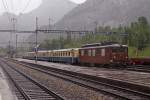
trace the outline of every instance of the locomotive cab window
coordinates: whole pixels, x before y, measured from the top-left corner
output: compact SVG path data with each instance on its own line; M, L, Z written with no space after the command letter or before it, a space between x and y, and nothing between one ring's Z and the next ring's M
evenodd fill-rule
M96 49L96 54L99 55L101 55L101 49L99 48Z
M127 48L123 47L114 47L116 48L112 48L112 52L127 52Z

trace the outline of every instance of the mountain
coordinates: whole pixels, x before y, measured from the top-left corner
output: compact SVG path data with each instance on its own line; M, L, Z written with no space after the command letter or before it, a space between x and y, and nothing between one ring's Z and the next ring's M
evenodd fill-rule
M18 26L22 26L19 28L24 29L24 28L26 29L30 29L35 28L35 19L37 16L39 20L38 21L40 22L38 22L40 26L47 25L49 24L49 18L51 18L51 23L53 23L53 24L59 20L66 14L75 7L78 5L74 3L73 3L68 0L43 0L42 4L40 5L41 6L31 12L21 16L20 18L19 16L19 20L18 18L20 25Z
M78 6L71 11L62 18L57 24L57 28L62 29L66 28L72 30L84 30L84 29L88 30L92 30L96 27L97 23L99 26L106 26L108 25L114 27L121 25L127 25L131 22L136 20L138 18L136 17L144 16L148 18L150 21L150 0L87 0L86 2Z
M33 30L35 27L35 19L37 16L39 20L39 24L40 26L44 25L48 25L49 23L49 18L53 19L51 21L51 23L55 24L53 23L55 23L59 20L66 14L75 7L78 5L68 0L43 0L41 5L36 9L30 12L25 14L21 14L18 16L17 16L13 14L8 14L8 15L5 13L0 16L0 29L4 28L8 28L10 25L10 18L14 17L17 18L17 27L18 29L29 30ZM10 17L8 22L8 16Z
M24 14L20 14L20 16L14 15L15 14L5 13L0 16L0 29L12 29L12 24L10 19L14 17L15 19L16 17L17 21L16 28L19 30L34 30L35 28L35 20L36 16L37 16L39 20L38 21L39 27L44 25L48 25L49 23L49 18L53 19L52 20L51 23L53 24L57 22L59 20L66 14L70 11L75 7L78 5L68 0L43 0L40 6L36 9L28 13ZM9 40L10 34L8 33L1 33L0 38L0 43L3 42L8 42ZM20 36L18 37L23 40L22 38L25 37L27 37L32 34L26 35L22 37L19 33ZM13 39L15 39L15 36L13 36Z

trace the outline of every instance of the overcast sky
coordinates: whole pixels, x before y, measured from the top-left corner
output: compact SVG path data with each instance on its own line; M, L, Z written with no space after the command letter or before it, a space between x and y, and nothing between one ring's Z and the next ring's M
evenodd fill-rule
M12 12L16 14L22 13L26 13L30 11L31 11L36 8L41 4L42 0L0 0L0 14L1 14L7 10L7 12L10 11L8 12ZM84 2L87 0L69 0L71 1L79 4ZM8 5L7 9L6 10L6 5ZM5 4L5 8L4 6Z

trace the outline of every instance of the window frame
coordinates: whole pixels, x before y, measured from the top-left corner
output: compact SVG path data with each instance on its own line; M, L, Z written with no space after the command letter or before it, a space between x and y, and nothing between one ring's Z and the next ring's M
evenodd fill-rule
M93 49L92 52L92 56L94 56L95 58L96 54L96 49Z
M88 56L92 56L92 50L90 49L88 49Z
M101 50L101 56L104 57L106 56L106 50L107 49L103 48Z

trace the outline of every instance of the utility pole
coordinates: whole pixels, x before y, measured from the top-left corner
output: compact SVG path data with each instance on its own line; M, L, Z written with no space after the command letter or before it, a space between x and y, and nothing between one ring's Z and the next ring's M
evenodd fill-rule
M11 44L13 48L13 34L15 34L16 31L16 22L17 22L17 19L13 17L13 18L11 18L11 22L12 22L12 30L13 30L13 32L11 32L11 34L10 34L10 47L11 47ZM11 55L13 57L13 52L12 49L10 49ZM12 44L11 43L12 43Z
M67 35L67 40L70 41L72 37L72 33L68 31L66 31Z
M17 19L13 17L14 18L11 18L12 25L13 31L14 34L16 30L16 25ZM11 36L11 38L12 38L12 37Z
M38 17L36 17L36 34L35 32L36 36L36 43L35 50L36 54L35 61L37 64L38 56L38 42L37 38L38 32Z
M8 53L8 57L11 57L11 49L10 44L11 42L9 40L8 46L8 50L9 48Z
M16 33L16 56L17 58L17 54L18 50L17 52L18 44L18 35Z
M49 30L51 30L51 18L49 16Z
M94 22L95 26L95 35L97 33L98 29L98 22L96 21Z

